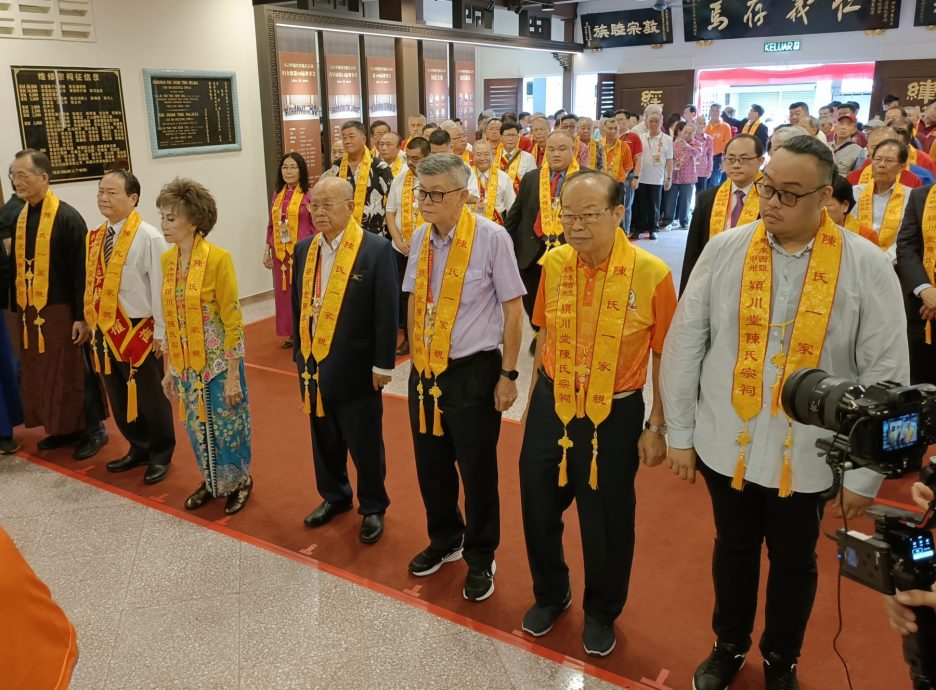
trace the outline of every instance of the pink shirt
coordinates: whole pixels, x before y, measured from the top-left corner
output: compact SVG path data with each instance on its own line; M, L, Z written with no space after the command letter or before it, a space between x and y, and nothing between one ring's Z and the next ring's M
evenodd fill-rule
M698 181L698 176L696 172L696 161L700 156L702 151L701 146L698 142L694 141L688 143L681 138L677 138L674 142L673 165L673 184L694 184Z

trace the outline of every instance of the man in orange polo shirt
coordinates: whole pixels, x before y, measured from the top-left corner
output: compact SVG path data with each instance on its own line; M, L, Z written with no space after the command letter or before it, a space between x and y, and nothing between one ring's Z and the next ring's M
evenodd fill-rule
M705 188L718 187L722 182L726 173L722 169L722 163L725 147L732 137L731 126L721 120L721 104L713 103L710 107L709 121L704 132L713 138L713 162L712 171Z
M62 610L53 600L49 589L36 575L24 559L7 533L0 528L0 623L0 685L5 688L29 690L67 690L78 655L76 631Z
M663 342L677 303L672 275L663 260L631 244L618 226L624 214L618 182L605 173L591 170L571 175L561 191L561 220L566 244L547 252L532 322L540 328L528 405L524 417L524 438L519 462L523 524L536 601L523 618L522 629L536 638L546 634L571 601L571 586L562 548L562 514L575 498L580 522L585 566L583 647L589 655L606 657L615 647L614 623L626 602L634 545L634 482L639 460L650 467L660 463L666 452L665 427L657 383ZM654 397L648 423L644 425L643 389L651 349Z

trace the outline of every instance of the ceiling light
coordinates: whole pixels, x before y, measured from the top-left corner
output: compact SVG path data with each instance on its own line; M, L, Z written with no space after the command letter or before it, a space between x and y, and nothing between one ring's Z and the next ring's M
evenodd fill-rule
M541 7L542 11L547 12L551 12L555 11L555 3L546 1L542 3Z

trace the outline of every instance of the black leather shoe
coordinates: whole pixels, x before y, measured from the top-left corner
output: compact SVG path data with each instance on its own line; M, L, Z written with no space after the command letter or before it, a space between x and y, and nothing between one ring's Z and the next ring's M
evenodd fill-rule
M343 503L332 503L325 501L307 516L304 520L304 524L308 527L315 528L325 525L338 515L351 510L352 506L351 502Z
M83 438L75 450L73 456L77 460L83 460L91 458L99 452L107 443L109 439L106 433L97 433Z
M796 676L796 661L782 656L775 653L768 653L764 659L764 669L766 686L766 690L799 690L800 688Z
M171 464L167 463L166 464L148 465L144 475L144 484L154 484L163 480L167 476Z
M410 352L410 348L409 343L406 339L396 348L396 354L399 356L408 355Z
M184 506L185 510L195 510L205 505L213 496L205 483L202 483L194 493L185 501Z
M522 626L523 631L535 637L540 637L545 635L550 632L559 616L563 612L568 609L571 603L571 589L567 594L562 604L558 605L550 605L542 606L538 604L534 604L523 617Z
M107 463L106 468L109 472L118 473L127 471L147 463L147 456L136 455L129 453L121 458Z
M709 657L700 664L695 672L692 686L693 690L726 690L731 684L745 663L745 659L748 649L738 644L731 644L717 641Z
M7 455L17 452L21 446L12 436L8 437L0 438L0 454Z
M224 512L230 516L238 512L245 506L253 487L253 482L252 477L248 477L242 486L228 495Z
M384 513L366 514L362 521L360 532L360 539L362 543L369 544L376 543L382 536L384 528Z
M77 433L72 434L58 435L50 435L40 440L37 444L37 448L44 451L63 447L76 445L80 441L81 434Z

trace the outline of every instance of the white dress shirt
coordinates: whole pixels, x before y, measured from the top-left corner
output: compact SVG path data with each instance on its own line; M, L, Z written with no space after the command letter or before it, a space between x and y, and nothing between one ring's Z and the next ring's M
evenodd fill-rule
M894 186L883 192L874 194L872 198L872 229L879 234L886 210L894 191ZM868 186L867 184L858 184L853 186L853 194L855 202L851 210L851 215L858 219L858 208L861 195ZM901 215L902 220L909 199L910 188L902 185L904 194ZM896 261L896 234L894 241L885 253L892 262ZM896 181L895 185L900 183Z
M733 477L740 450L736 440L744 424L732 405L733 372L738 354L739 320L739 293L746 254L757 223L750 223L710 239L694 268L678 307L664 346L660 378L670 446L697 449L700 461L723 476ZM829 374L866 385L885 380L909 383L909 355L901 290L896 274L881 250L855 233L842 231L843 245L839 277L829 322L818 365ZM746 448L747 464L746 480L767 488L779 488L788 420L782 410L774 417L770 410L771 386L779 372L771 360L775 352L788 349L793 327L785 328L785 342L781 343L782 328L770 327L762 372L763 404L760 413L749 421L748 431L753 440ZM771 323L782 323L795 318L813 243L794 255L786 252L768 235L772 250ZM830 488L833 476L814 445L817 439L834 435L830 431L793 422L792 462L794 492L819 492ZM859 495L874 496L884 477L864 468L845 472L844 486Z
M331 242L327 241L323 232L318 233L319 251L318 260L320 264L321 280L321 296L324 296L334 266L335 260L343 238L344 230ZM372 366L373 373L388 376L393 376L393 369L383 369L376 366ZM310 339L314 337L316 322L315 318L311 327Z
M663 185L666 174L666 163L673 159L673 141L671 136L661 131L657 136L651 136L648 132L640 136L643 149L643 155L641 160L640 183L650 185Z
M511 154L506 152L505 149L504 155L510 163L512 162L515 156L519 156L520 158L517 175L518 179L521 179L528 172L537 168L536 159L529 153L518 148ZM498 165L501 162L497 161Z
M169 248L161 232L152 225L142 220L130 246L123 268L118 295L119 303L128 318L137 319L153 316L154 322L154 339L163 343L166 339L164 313L162 299L163 279L161 265L161 257ZM116 245L126 221L126 219L113 225L115 232L114 241Z
M513 184L508 174L502 170L498 169L498 178L495 205L495 210L505 217L507 212L511 207L516 199L516 195L513 188ZM495 169L493 165L487 172L479 172L478 177L479 186L487 186L491 170ZM483 215L484 208L482 202L479 201L477 212Z

